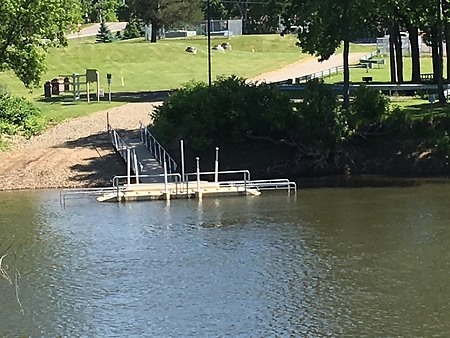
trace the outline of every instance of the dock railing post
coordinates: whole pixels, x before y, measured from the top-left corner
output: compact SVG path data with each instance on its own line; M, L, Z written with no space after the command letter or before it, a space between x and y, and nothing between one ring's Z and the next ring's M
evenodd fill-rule
M197 171L197 195L200 200L202 196L201 197L200 184L200 169L199 162L200 158L198 157L196 157Z
M134 166L136 180L136 184L139 184L139 169L138 165L137 156L134 148L133 150Z
M184 144L183 140L180 140L180 144L181 160L181 172L182 182L186 181L185 180L184 173L185 175L184 158Z
M131 162L130 164L131 158L130 150L131 149L127 148L127 185L130 185L131 183Z
M170 196L168 186L168 181L167 168L167 164L165 160L163 165L164 169L164 178L165 194L165 198L166 200L170 200Z
M219 147L217 147L215 148L216 152L215 167L215 183L218 183L218 177L219 161L218 155L219 149Z

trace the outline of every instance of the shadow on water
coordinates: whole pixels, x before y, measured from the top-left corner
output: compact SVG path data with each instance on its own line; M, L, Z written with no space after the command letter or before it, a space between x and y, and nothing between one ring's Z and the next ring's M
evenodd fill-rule
M357 188L372 187L379 188L402 187L404 188L409 187L415 187L427 184L450 184L450 179L446 178L420 178L398 177L393 177L369 175L362 175L360 176L336 176L312 178L293 178L292 180L296 182L298 188L303 189L332 188Z

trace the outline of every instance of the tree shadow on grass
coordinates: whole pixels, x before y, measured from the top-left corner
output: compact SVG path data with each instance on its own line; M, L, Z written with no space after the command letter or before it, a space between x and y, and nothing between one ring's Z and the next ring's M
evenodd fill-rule
M423 117L431 116L436 117L446 117L450 116L450 106L439 106L436 102L435 104L427 103L422 103L418 104L414 104L403 108L404 111L413 116L418 118Z
M129 103L134 102L156 102L164 100L173 90L159 90L157 91L134 91L112 92L111 95L112 102L125 102ZM75 105L79 102L86 102L87 98L86 94L82 94L79 100L74 100L73 96L69 93L65 93L61 95L55 95L49 98L43 97L38 99L39 102L55 104L58 103L62 103L66 105ZM101 102L109 102L108 92L104 92L104 97L100 98ZM95 94L91 93L91 101L97 101Z

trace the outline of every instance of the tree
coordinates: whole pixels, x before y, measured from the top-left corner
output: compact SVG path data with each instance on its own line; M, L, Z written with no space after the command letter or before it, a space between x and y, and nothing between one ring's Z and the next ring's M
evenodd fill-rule
M113 41L113 37L111 32L107 25L106 25L104 21L101 21L100 26L98 32L96 36L96 42L99 43L109 43Z
M28 89L39 84L41 75L45 69L45 53L49 47L67 44L64 33L79 17L79 2L75 0L0 0L0 71L12 70Z
M119 10L123 10L123 0L79 0L81 5L81 11L83 18L85 22L101 22L102 20L106 22L113 21L117 21L117 15Z
M294 1L291 16L305 28L299 32L298 36L299 40L298 44L302 50L319 57L319 61L327 60L333 54L343 41L344 45L343 60L344 67L343 108L347 109L349 105L349 44L352 39L355 38L354 33L362 30L366 24L368 13L373 5L372 1L368 0L363 2L358 0L339 0L331 2L324 0L299 0L295 2Z
M158 31L161 28L165 25L170 25L180 21L188 23L197 23L201 21L203 14L201 10L201 0L126 0L132 16L143 21L147 24L152 26L151 42L156 42Z
M123 38L126 39L132 39L137 38L141 36L140 31L135 21L131 21L133 22L128 22L124 30L123 34Z

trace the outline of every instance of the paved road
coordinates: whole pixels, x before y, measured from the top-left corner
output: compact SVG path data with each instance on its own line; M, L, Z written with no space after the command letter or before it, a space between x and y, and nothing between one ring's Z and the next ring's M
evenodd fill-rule
M255 81L276 82L288 79L292 79L317 72L329 69L334 67L343 65L343 57L342 53L332 55L327 61L320 62L315 58L302 59L294 63L288 65L280 69L262 74L255 77L249 80ZM370 53L350 53L349 57L350 65L358 62L361 57Z
M67 35L67 39L70 39L82 37L92 36L96 35L99 29L100 25L99 23L95 23L90 26L83 29L78 33L72 33ZM107 23L106 23L112 33L113 32L119 31L124 29L127 23L125 22L109 22Z

